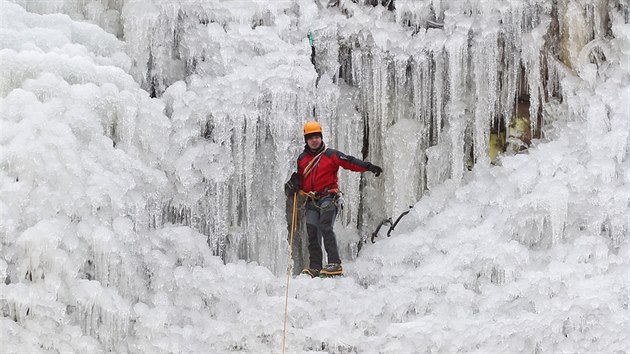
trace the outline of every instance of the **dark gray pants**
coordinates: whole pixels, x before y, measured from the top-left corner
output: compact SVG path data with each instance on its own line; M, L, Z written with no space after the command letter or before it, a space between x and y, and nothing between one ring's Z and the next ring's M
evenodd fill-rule
M328 263L335 263L340 264L341 262L337 246L336 236L333 230L333 226L337 212L337 208L334 202L334 196L330 195L316 200L308 200L306 208L306 215L305 215L308 237L309 261L309 268L319 270L322 268L323 256L321 245L323 237L324 247L328 256Z

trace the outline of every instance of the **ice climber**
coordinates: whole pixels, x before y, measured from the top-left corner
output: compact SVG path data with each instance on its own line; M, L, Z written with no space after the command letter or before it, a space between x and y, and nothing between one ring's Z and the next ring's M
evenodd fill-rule
M289 194L300 193L307 197L305 214L308 238L309 262L309 267L303 270L301 274L307 274L313 277L343 275L343 270L337 246L336 238L333 227L339 206L338 172L339 167L349 170L359 172L371 171L378 177L382 172L382 168L371 163L364 161L327 147L323 141L321 125L313 120L305 123L303 131L306 144L304 150L297 159L297 170L286 184L285 189ZM329 262L322 268L323 256L321 245L322 238Z

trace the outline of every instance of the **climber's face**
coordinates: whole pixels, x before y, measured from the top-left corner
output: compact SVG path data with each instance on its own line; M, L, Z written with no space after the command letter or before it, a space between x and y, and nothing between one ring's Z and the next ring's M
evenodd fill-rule
M321 146L322 142L322 137L318 135L314 135L314 136L309 137L307 141L308 147L312 150L316 150Z

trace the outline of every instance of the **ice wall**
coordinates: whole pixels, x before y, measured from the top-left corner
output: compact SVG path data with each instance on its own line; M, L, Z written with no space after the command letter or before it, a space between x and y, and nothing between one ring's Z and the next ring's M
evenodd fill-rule
M516 95L527 94L530 114L536 117L542 109L571 113L544 132L555 139L526 162L517 156L504 167L514 175L496 175L496 187L517 186L493 197L477 192L488 184L472 184L454 197L488 207L515 208L501 217L511 227L501 230L522 246L506 245L497 257L485 247L473 267L479 277L501 286L517 279L528 258L511 254L560 244L569 232L585 232L565 258L601 270L609 264L603 240L588 235L602 233L613 249L627 242L628 117L627 98L616 80L627 77L627 64L611 48L627 51L628 4L621 2L598 3L562 2L556 9L543 2L505 1L495 6L485 2L417 2L394 11L346 1L340 7L325 9L310 1L233 3L216 2L205 8L201 2L17 2L35 13L66 12L73 18L95 22L126 41L120 41L95 25L73 21L65 15L38 16L3 1L0 40L2 119L0 259L2 330L12 339L7 350L154 351L179 352L189 340L197 349L209 342L237 348L245 341L232 331L241 324L220 325L234 318L258 329L270 327L266 312L248 323L243 308L256 315L260 309L245 305L249 295L278 295L277 287L270 286L272 273L252 265L221 265L222 261L253 260L280 274L286 265L286 230L283 185L302 146L301 124L313 115L324 124L327 144L386 167L384 178L346 173L340 175L348 203L339 220L347 254L358 230L371 232L373 224L400 211L429 190L438 194L465 182L466 168L476 162L475 178L487 176L488 133L508 127ZM579 140L578 148L586 157L578 162L571 156L557 160L545 156L575 148L575 122L601 140ZM458 215L457 208L432 220L432 231L445 232L445 217ZM257 275L239 282L224 295L212 285L230 283L244 273ZM315 32L317 61L312 68L306 31ZM401 253L401 263L418 262L425 248ZM219 325L222 339L212 333L191 334L189 328ZM424 279L417 284L442 292L450 288L445 282ZM458 284L450 287L452 301L471 295ZM580 312L565 323L566 334L580 328ZM397 321L408 317L404 303L389 316ZM430 20L443 22L443 29L424 29ZM452 245L441 239L438 252L448 251ZM561 21L556 14L564 6L571 9ZM480 218L463 219L472 230ZM421 209L415 222L435 211ZM554 133L553 126L569 130L565 136ZM202 234L169 223L191 225ZM210 321L194 314L207 309ZM127 340L132 325L138 340ZM567 62L559 48L570 48ZM559 119L552 111L540 118ZM361 282L374 275L360 273ZM474 290L475 280L463 282ZM533 119L532 128L545 121Z
M161 96L166 103L165 112L174 125L166 169L176 187L175 194L157 196L152 203L155 227L167 221L191 225L208 236L211 250L224 259L253 259L279 272L285 256L278 251L286 236L286 224L268 221L285 219L281 184L287 179L301 144L300 126L307 119L316 118L325 126L325 140L333 147L381 165L404 165L407 145L387 144L390 128L403 119L417 122L418 149L412 166L419 179L407 193L413 201L449 178L460 182L467 168L489 164L490 135L508 131L518 100L526 100L533 135L539 138L543 103L559 97L556 57L572 68L583 45L606 35L610 9L623 8L623 3L562 1L554 5L545 1L503 1L497 5L484 1L455 2L439 1L397 1L389 8L367 2L342 1L335 7L312 1L247 2L174 2L157 0L50 4L23 3L26 8L39 13L63 11L108 28L121 27L113 32L125 39L131 74L152 96ZM371 231L379 221L400 208L398 192L393 192L392 180L363 177L341 173L348 206L340 220L343 225L364 234ZM309 31L314 34L316 61L313 67L306 35ZM119 13L118 26L110 18Z
M148 290L145 283L150 277L142 260L143 251L137 242L138 235L155 225L151 202L167 194L170 187L160 162L165 156L171 123L162 112L164 105L147 94L126 71L131 67L122 42L95 25L74 21L62 13L42 16L27 12L18 5L2 1L0 62L1 91L0 216L0 232L2 275L0 307L3 317L3 340L7 351L68 350L75 347L90 352L102 350L113 351L128 335L132 303L146 299ZM32 332L17 331L5 332L7 322L16 323L19 328L30 328ZM39 348L33 349L28 345L31 341L25 333L38 333Z

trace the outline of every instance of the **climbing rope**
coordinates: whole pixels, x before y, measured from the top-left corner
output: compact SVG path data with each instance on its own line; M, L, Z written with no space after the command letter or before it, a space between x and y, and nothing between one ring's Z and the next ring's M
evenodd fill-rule
M285 344L287 328L288 312L288 302L289 284L291 276L292 260L292 256L293 242L295 231L297 227L297 192L293 194L292 218L291 222L290 237L289 250L288 254L287 277L286 289L285 293L284 324L282 343L282 353L285 354Z
M327 147L323 147L325 148L315 156L307 165L304 170L303 175L302 173L303 178L306 178L318 164L322 156L325 152L327 149Z

